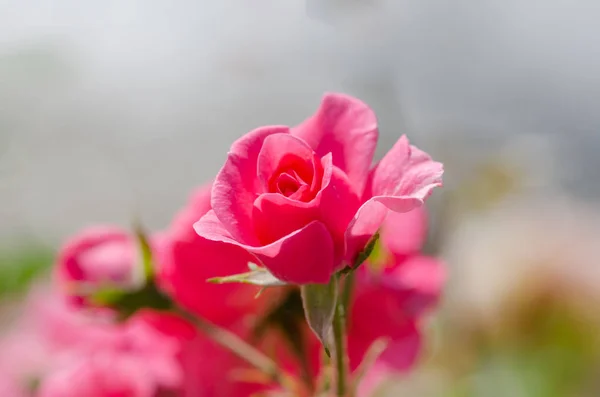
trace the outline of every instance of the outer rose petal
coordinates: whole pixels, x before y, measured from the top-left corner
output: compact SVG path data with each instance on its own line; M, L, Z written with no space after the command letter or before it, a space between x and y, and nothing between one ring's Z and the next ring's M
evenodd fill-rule
M366 184L378 137L377 121L374 112L364 103L357 99L347 95L328 93L323 97L320 107L313 116L298 126L292 129L292 134L306 141L320 157L328 153L333 153L333 164L346 173L354 189L361 195Z
M383 204L376 200L369 200L360 207L349 224L345 232L345 260L348 265L359 265L354 263L359 252L362 251L369 241L382 225L389 210Z
M406 213L400 213L389 211L381 228L381 241L386 250L395 254L404 256L416 253L420 250L425 241L427 234L428 217L424 206L420 206Z
M200 236L213 241L220 241L237 245L251 253L276 277L287 282L297 284L320 283L327 283L334 269L334 246L329 232L323 223L314 221L286 236L268 245L257 247L241 244L233 239L216 215L214 211L211 211L194 224L194 228Z
M443 168L442 164L434 161L424 152L410 145L406 137L402 136L394 146L373 170L371 174L365 197L366 201L357 212L346 230L346 260L352 262L356 255L381 226L389 210L396 212L408 212L422 205L435 187L442 186L442 180Z
M429 155L410 144L406 136L402 136L373 170L370 181L370 195L375 198L379 197L391 209L397 212L406 212L411 209L409 205L403 204L402 201L413 200L418 201L412 207L416 207L418 202L423 202L431 193L434 187L442 185L443 164L433 161Z
M400 371L405 371L410 369L417 359L421 350L422 340L420 333L415 330L415 332L408 333L404 339L391 342L379 358L367 372L358 386L357 393L357 397L369 397L374 396L379 386L387 379Z
M239 139L232 144L227 160L214 181L211 198L211 205L215 213L229 232L238 241L248 244L257 244L257 239L254 233L252 222L252 210L253 204L258 194L263 192L263 187L257 175L257 164L263 141L270 135L280 133L288 133L289 128L284 126L272 126L258 128Z
M439 259L432 257L420 255L415 255L401 262L393 268L389 269L381 278L381 284L386 287L397 292L399 298L403 296L403 301L402 305L404 313L409 316L419 316L436 304L438 300L444 284L446 280L446 275L444 263Z
M210 210L210 185L197 190L190 199L187 206L176 216L170 227L161 237L157 255L159 259L159 278L161 285L178 303L197 314L223 326L264 304L264 298L254 299L257 291L255 286L238 284L220 285L210 284L205 281L210 278L245 272L249 261L255 261L254 257L242 248L231 244L207 240L199 236L193 229L194 223Z
M137 254L134 242L128 232L120 228L112 226L96 226L85 229L70 239L62 248L58 258L57 269L59 280L63 282L76 281L84 281L92 283L100 283L113 282L121 284L127 284L133 282L133 269L136 264Z
M388 338L389 344L378 360L384 362L390 367L397 371L404 371L410 369L418 356L421 345L420 333L415 323L411 321L400 324L387 316L379 318L367 312L368 307L366 305L363 309L352 309L351 322L348 334L348 352L350 368L354 370L359 366L370 346L380 338ZM364 321L371 321L365 325ZM376 312L376 308L370 307ZM365 329L369 326L373 329ZM379 324L380 320L384 324Z
M441 262L434 258L423 256L413 256L386 270L384 274L371 273L368 267L363 267L358 270L355 296L351 309L348 342L350 365L352 369L359 365L369 347L379 338L388 338L390 343L378 360L395 371L406 370L411 366L418 354L421 340L418 325L421 318L437 301L445 278Z

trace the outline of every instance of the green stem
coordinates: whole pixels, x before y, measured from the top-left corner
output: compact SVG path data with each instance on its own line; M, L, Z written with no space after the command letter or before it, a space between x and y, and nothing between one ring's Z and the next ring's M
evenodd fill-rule
M347 378L348 372L346 354L346 339L345 330L346 326L345 317L345 304L344 299L338 299L333 320L333 328L335 348L336 381L335 384L337 397L345 397L347 392Z

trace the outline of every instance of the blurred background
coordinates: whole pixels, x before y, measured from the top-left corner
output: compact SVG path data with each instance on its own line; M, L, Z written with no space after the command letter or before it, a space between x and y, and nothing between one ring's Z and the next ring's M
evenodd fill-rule
M382 395L518 397L600 396L600 249L600 155L600 2L593 0L333 0L105 1L101 2L0 0L0 307L9 308L30 282L49 268L57 245L67 236L92 223L117 223L126 226L137 216L150 228L163 229L194 187L207 181L219 168L233 139L262 124L297 124L315 109L324 91L341 91L360 97L374 108L380 120L380 155L404 132L414 143L445 164L445 187L430 199L431 233L427 249L448 261L449 281L442 307L429 326L427 351L418 370L387 385Z

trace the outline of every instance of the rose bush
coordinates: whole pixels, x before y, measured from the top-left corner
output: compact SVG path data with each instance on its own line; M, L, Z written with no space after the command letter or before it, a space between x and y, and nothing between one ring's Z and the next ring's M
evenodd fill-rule
M14 329L0 339L0 391L1 395L52 397L213 397L288 396L311 397L335 389L337 396L346 395L373 344L383 339L385 347L367 371L355 395L367 397L386 376L411 368L421 350L422 320L438 299L445 277L440 260L420 254L427 232L427 215L422 205L434 187L441 185L442 166L402 137L382 159L372 166L378 131L375 117L369 106L347 95L327 94L316 114L296 127L274 126L256 129L234 143L226 161L212 184L197 188L166 230L146 237L139 229L135 234L114 226L90 227L70 238L60 251L55 265L56 288L34 293ZM244 273L265 275L265 268L279 280L275 289L269 274L265 288L243 283L212 284L206 280ZM328 344L332 333L336 355L324 360L322 344ZM254 282L258 279L233 278L226 280ZM371 255L363 255L368 244Z
M214 181L211 200L212 209L193 226L202 238L234 244L252 254L257 262L281 280L294 284L327 283L333 273L346 265L352 265L357 255L381 225L388 211L406 212L422 204L434 187L441 185L442 165L434 161L425 153L410 145L406 137L402 137L378 164L372 165L378 134L376 116L367 105L354 98L339 94L326 94L315 115L296 127L272 126L259 128L242 137L232 145L225 163Z

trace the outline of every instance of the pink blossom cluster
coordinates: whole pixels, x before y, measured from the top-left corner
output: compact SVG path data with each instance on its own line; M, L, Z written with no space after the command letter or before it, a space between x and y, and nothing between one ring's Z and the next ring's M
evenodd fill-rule
M437 301L445 279L441 261L420 253L427 234L427 216L423 203L434 187L441 186L442 166L402 137L380 161L372 165L378 134L375 114L365 103L342 94L326 94L317 112L297 127L275 126L257 128L233 143L222 168L211 184L198 188L167 229L147 237L147 253L135 233L116 227L94 227L81 231L64 244L57 258L54 287L33 292L14 328L0 341L0 396L79 397L181 397L310 396L332 395L329 378L339 368L325 354L313 324L307 323L303 287L339 282L345 286L335 301L344 306L344 352L350 385L344 395L368 396L383 378L411 369L422 349L422 322ZM258 270L267 274L271 283L256 282L252 277L236 282L208 282L236 275L247 275ZM276 363L277 377L243 353L248 350L265 363ZM153 268L151 289L142 266L149 251ZM108 292L116 290L136 299L110 301ZM119 311L126 304L136 306L124 316Z

